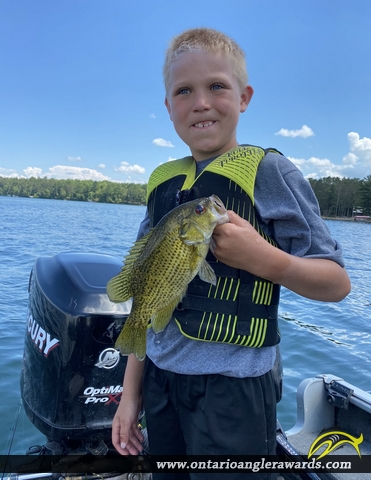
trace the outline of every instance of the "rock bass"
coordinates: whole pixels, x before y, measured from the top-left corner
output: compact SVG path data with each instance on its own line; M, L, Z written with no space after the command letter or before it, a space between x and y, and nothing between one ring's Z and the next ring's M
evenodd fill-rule
M107 293L111 301L120 303L132 298L132 309L114 346L119 349L122 355L134 354L140 361L146 357L146 332L150 319L153 330L157 333L165 329L171 319L173 311L185 294L188 284L198 274L203 281L216 285L216 277L214 271L205 259L209 249L210 240L215 226L229 221L227 211L222 202L215 194L182 204L167 213L151 231L135 243L125 258L121 272L110 280L107 285Z

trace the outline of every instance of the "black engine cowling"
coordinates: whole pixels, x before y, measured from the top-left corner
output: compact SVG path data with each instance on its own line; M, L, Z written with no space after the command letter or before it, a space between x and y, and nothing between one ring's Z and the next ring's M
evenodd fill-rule
M61 253L52 257L41 257L36 260L30 278L28 315L21 380L21 394L26 413L33 424L51 441L60 442L76 441L93 442L108 441L111 436L111 425L121 394L126 361L114 348L114 343L130 312L131 302L113 305L106 293L106 283L122 268L122 262L115 257L96 254Z

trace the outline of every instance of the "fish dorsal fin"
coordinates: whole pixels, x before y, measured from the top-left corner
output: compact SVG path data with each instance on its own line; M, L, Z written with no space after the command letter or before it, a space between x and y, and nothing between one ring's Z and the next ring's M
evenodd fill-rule
M202 280L215 286L216 284L216 276L214 270L206 260L204 260L201 265L198 274L201 279Z
M128 300L132 297L130 278L131 277L129 268L125 264L120 273L112 278L107 284L106 290L109 298L112 302L119 303L124 302Z
M155 229L153 227L148 233L141 238L135 242L129 251L128 255L125 257L124 262L124 269L127 265L131 269L136 260L140 257L144 249L148 243L153 234Z
M131 281L133 265L140 256L152 235L153 233L153 229L143 237L134 243L124 260L124 264L120 273L112 278L108 283L106 289L110 300L116 303L124 302L133 296L131 286Z

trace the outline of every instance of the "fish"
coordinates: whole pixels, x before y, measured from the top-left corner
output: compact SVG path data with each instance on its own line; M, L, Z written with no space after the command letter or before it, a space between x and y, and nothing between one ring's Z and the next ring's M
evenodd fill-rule
M123 355L134 354L139 361L146 357L146 333L150 321L155 334L163 331L170 321L174 310L186 293L187 286L197 274L203 281L216 285L216 274L206 259L213 230L217 225L229 222L228 213L222 201L214 194L209 197L199 198L177 206L163 217L146 235L136 241L125 258L120 273L109 280L106 289L109 299L116 304L132 299L131 311L115 343L115 347Z

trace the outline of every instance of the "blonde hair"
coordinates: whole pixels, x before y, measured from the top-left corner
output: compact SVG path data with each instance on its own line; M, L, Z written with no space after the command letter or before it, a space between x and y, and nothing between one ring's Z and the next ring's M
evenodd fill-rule
M172 39L166 52L163 70L163 75L166 92L168 92L169 84L170 69L173 62L179 58L182 54L196 50L201 50L206 52L210 51L216 53L221 52L227 55L230 59L241 91L246 87L248 78L246 66L245 55L243 51L236 42L226 35L218 31L208 28L193 28L185 31Z

